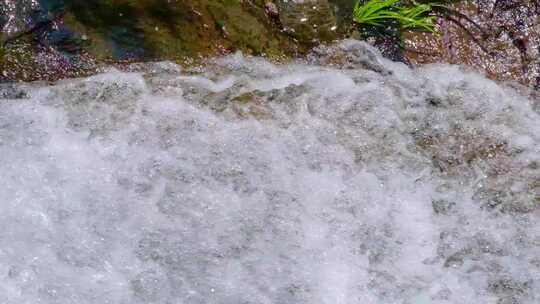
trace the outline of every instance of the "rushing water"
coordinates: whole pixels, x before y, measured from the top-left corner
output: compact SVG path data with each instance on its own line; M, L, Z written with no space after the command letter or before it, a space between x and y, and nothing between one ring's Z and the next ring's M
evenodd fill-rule
M454 66L436 65L414 70L382 59L364 43L347 41L336 47L318 49L309 61L282 66L238 54L213 61L199 71L187 73L172 63L134 64L129 73L113 70L90 78L66 80L52 85L33 83L1 86L0 106L0 304L71 303L234 303L344 303L417 304L540 303L540 125L539 104L514 90Z

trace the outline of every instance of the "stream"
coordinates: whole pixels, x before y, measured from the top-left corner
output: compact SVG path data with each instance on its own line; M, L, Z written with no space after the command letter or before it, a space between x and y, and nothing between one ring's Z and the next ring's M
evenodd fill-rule
M74 303L253 304L265 303L361 304L540 304L540 103L516 87L494 81L455 65L434 64L415 69L385 59L369 44L349 39L335 45L317 48L308 58L284 66L239 53L209 60L205 66L188 70L169 62L133 64L122 71L111 67L99 75L50 83L41 82L1 84L0 92L0 304Z

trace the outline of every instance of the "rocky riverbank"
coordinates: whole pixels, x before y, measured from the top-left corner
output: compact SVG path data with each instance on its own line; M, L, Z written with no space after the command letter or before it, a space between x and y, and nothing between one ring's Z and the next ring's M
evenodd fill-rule
M411 33L406 40L406 57L414 64L441 62L464 65L482 71L490 78L505 81L516 81L522 84L540 89L540 2L536 0L473 0L460 2L449 6L447 17L439 20L439 31L438 35Z
M346 37L361 38L350 16L355 0L311 0L307 1L267 0L225 0L221 1L205 0L170 1L166 0L40 0L1 0L0 5L0 82L44 80L54 81L58 79L84 76L97 73L102 66L117 65L137 61L150 61L169 60L185 65L198 64L202 59L238 51L248 55L262 56L274 61L282 61L307 54L314 46ZM514 1L510 0L469 0L450 5L443 16L438 19L438 30L436 34L406 33L403 46L396 45L395 41L376 41L385 56L412 65L440 62L467 66L482 72L492 79L516 81L524 85L538 89L540 85L540 22L538 17L540 6L535 0Z

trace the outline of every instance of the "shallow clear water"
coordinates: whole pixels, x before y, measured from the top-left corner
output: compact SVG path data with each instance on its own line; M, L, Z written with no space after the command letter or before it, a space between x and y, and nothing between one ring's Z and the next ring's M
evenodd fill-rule
M540 299L540 213L539 209L540 165L540 117L537 103L508 88L454 66L437 65L415 70L381 59L374 50L362 43L347 41L337 47L318 50L309 61L279 67L262 59L233 56L215 60L196 73L186 73L172 63L135 64L129 73L114 70L89 78L63 81L54 85L22 84L1 87L0 115L0 303L387 303L538 303Z

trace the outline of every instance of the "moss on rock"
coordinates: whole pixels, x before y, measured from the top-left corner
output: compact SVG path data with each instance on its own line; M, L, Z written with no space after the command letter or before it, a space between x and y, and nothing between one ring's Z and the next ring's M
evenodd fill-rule
M32 44L25 49L36 57L44 52L48 58L65 55L69 58L83 54L99 62L107 62L153 60L173 60L179 62L189 61L239 50L246 54L260 55L272 58L283 58L305 53L313 46L314 42L329 41L335 38L335 20L333 9L327 0L312 0L298 4L289 3L286 8L280 0L270 6L281 9L277 12L268 12L269 0L189 0L179 1L157 0L43 0L41 5L55 25L36 31L29 30L22 39L26 39ZM69 42L67 51L56 46L53 38L60 32L64 36L62 42ZM0 69L9 70L13 63L6 64L6 60L1 60ZM36 76L23 79L42 79L40 74L30 73ZM22 79L17 75L11 75L8 80ZM47 47L56 48L52 57ZM32 60L16 64L34 64ZM304 14L309 20L303 19Z

